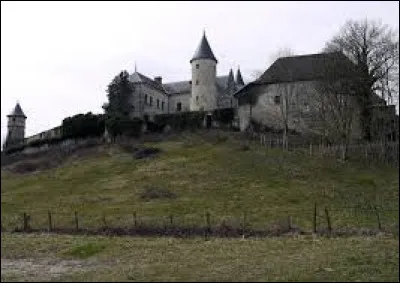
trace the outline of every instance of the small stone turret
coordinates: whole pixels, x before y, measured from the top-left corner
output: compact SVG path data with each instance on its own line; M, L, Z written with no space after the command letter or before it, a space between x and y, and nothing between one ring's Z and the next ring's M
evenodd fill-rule
M25 115L22 110L21 106L17 103L13 111L8 115L7 114L8 120L8 130L7 134L6 143L5 145L8 146L14 144L18 144L23 142L25 137L25 122L27 117Z

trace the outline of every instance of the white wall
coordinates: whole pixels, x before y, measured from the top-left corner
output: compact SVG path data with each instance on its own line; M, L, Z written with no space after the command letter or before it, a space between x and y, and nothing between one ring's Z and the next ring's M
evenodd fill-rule
M182 109L181 112L185 112L190 111L190 93L185 93L183 94L176 94L169 96L169 113L176 113L177 104L179 101L182 105Z

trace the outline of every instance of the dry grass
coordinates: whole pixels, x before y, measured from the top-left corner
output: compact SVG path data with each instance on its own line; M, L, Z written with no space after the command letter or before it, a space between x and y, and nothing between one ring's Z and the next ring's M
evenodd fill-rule
M206 242L202 239L142 238L45 235L21 235L2 233L2 259L25 261L34 258L37 263L50 261L57 263L56 267L63 262L80 261L67 271L55 276L47 269L42 269L42 274L34 273L28 278L24 272L16 273L2 267L2 280L21 281L38 279L58 281L198 281L228 282L236 281L346 281L399 281L399 239L379 237L336 238L289 237L285 238L233 240L212 239Z

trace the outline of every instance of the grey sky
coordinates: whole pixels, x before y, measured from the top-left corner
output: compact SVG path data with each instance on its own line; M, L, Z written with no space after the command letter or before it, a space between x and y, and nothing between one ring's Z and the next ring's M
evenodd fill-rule
M386 24L398 30L399 24L399 2L247 2L112 2L1 2L1 130L2 142L6 134L7 116L18 99L27 117L26 136L60 125L64 117L87 112L102 113L101 105L106 101L106 86L123 69L133 73L135 61L139 72L151 77L161 75L164 82L189 79L191 74L189 61L199 43L204 28L215 55L219 61L217 68L218 75L228 74L230 68L240 67L245 80L249 81L254 70L265 70L270 64L271 54L283 47L290 47L298 54L316 53L321 51L326 41L332 37L348 19L380 19Z

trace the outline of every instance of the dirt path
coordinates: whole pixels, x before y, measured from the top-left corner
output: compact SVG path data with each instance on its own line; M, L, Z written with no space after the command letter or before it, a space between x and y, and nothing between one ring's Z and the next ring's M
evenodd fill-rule
M67 273L72 273L86 271L96 266L94 262L74 260L39 259L5 259L1 258L1 281L6 281L10 280L15 281L36 281L41 280L48 281L54 279Z

